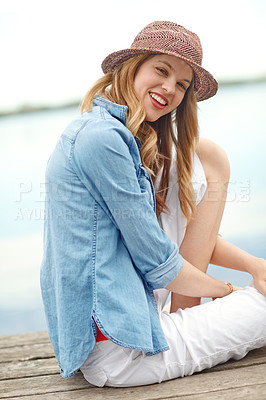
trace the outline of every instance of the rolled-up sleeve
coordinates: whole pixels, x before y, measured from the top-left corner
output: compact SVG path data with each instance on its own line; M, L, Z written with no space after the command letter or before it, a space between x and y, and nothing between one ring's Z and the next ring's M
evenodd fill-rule
M183 266L183 260L179 252L177 244L169 239L159 226L156 215L149 201L147 192L140 187L135 165L130 152L130 143L126 143L119 129L127 129L111 119L86 124L79 133L76 138L71 159L73 167L79 178L100 205L107 209L121 235L123 241L135 265L150 289L163 288L176 278Z
M153 284L152 289L156 289L158 288L165 287L176 278L178 269L178 273L182 269L183 265L183 260L178 251L177 245L175 249L165 262L156 267L145 274L145 279L147 283L152 282Z

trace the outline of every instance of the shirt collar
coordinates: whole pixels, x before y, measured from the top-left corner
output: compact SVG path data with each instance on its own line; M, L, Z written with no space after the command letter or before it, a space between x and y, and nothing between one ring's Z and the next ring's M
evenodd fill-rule
M128 107L126 106L117 104L110 101L98 95L96 95L93 101L93 105L98 106L104 107L113 117L118 118L125 126L126 124L126 114Z

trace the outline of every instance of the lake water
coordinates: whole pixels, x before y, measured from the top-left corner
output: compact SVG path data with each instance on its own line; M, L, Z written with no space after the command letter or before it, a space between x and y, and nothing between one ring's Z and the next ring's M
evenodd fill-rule
M64 128L80 111L76 108L65 109L0 118L1 146L0 166L1 170L1 188L0 205L1 215L0 238L0 335L42 330L46 328L39 287L39 270L42 254L42 232L45 188L44 177L46 163L58 137ZM220 233L230 241L255 255L266 258L266 112L266 84L260 84L222 87L214 98L199 104L200 134L217 142L226 150L231 164L231 176L226 207ZM230 281L238 286L245 286L251 279L249 274L229 270L219 267L210 266L209 273L218 279Z

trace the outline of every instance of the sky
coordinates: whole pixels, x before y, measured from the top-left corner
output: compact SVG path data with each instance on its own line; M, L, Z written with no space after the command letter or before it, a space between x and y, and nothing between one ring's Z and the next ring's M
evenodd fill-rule
M224 0L219 2L211 0L150 0L146 1L142 0L103 0L99 1L83 0L48 0L44 1L34 0L0 0L0 38L1 58L0 91L0 111L11 111L22 105L40 106L80 101L93 82L102 75L100 66L103 59L111 52L129 47L137 33L147 24L156 20L168 20L176 22L197 33L203 45L203 64L218 80L238 79L262 76L266 76L266 0Z

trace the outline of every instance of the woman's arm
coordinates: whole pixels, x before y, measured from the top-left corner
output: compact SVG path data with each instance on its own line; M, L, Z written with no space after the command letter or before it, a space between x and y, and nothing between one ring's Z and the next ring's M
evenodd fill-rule
M184 260L184 264L183 268L176 278L172 282L165 287L172 292L188 296L203 297L223 297L231 292L229 286L224 282L215 279L209 276L192 265L188 261Z
M250 273L254 279L254 283L256 287L260 292L266 296L266 260L259 258L253 256L234 245L228 242L224 239L218 235L214 250L211 258L210 263L224 267Z
M164 287L176 277L183 266L183 260L176 243L170 240L160 227L151 200L151 184L144 170L141 166L137 146L133 137L124 126L114 118L106 117L106 119L97 119L97 124L92 120L83 126L76 138L69 160L78 178L84 185L95 200L94 209L95 229L99 230L103 226L111 224L117 228L118 246L125 247L132 260L132 266L138 270L141 276L151 290ZM123 250L123 257L128 257L127 253Z

